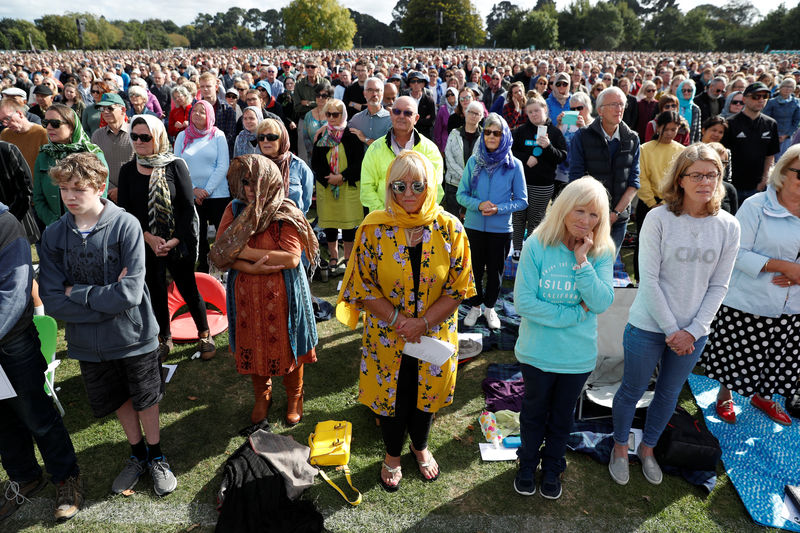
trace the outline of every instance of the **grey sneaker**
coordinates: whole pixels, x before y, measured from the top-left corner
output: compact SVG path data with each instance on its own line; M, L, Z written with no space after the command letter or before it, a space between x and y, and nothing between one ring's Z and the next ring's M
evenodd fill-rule
M620 485L626 485L629 481L629 463L627 454L623 457L616 457L612 449L609 465L609 472L613 480Z
M144 463L132 456L128 458L128 459L120 474L116 477L112 484L112 492L115 494L119 494L124 491L133 489L140 477L144 472Z
M642 469L645 479L652 484L657 485L661 483L663 479L663 474L654 456L650 455L644 457L639 453L641 446L637 450L637 455L642 463Z
M177 480L172 472L166 459L162 456L150 462L148 467L154 484L154 492L159 496L164 496L174 491L177 486Z
M57 490L56 507L54 511L54 516L57 522L63 522L75 516L83 506L85 501L84 486L80 475L76 475L57 485Z

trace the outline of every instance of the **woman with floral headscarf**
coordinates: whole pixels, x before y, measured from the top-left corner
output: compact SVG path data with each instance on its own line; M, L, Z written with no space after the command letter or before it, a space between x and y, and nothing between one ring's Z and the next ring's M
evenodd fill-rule
M439 478L440 468L428 448L428 440L434 413L453 402L458 357L457 309L462 300L475 294L470 263L469 242L460 221L438 206L434 168L427 158L414 151L402 151L390 164L386 181L386 209L371 212L357 230L354 251L343 280L336 311L337 319L352 329L357 327L360 313L365 312L359 381L359 401L380 417L380 427L386 451L379 478L384 489L392 493L398 489L401 478L401 456L407 432L410 438L412 451L424 481L430 482ZM452 344L456 351L438 365L403 354L407 343L419 343L423 336Z
M42 146L36 159L33 171L33 203L36 214L44 226L48 226L60 218L66 211L62 202L58 186L53 183L48 174L49 169L69 154L81 152L87 152L94 153L107 169L108 166L103 153L99 147L91 142L74 110L62 104L53 104L48 108L42 121L42 125L46 130L50 142ZM102 197L106 196L105 190Z
M360 197L360 174L364 151L363 145L357 136L347 128L347 114L345 104L340 100L331 98L325 106L323 111L327 120L326 128L314 145L311 161L311 166L317 182L316 189L318 224L324 230L330 255L328 266L329 277L344 274L346 262L352 251L356 229L363 219L364 215ZM338 232L341 228L344 248L344 257L340 262L338 250Z
M678 113L686 120L690 127L689 137L691 143L700 142L702 135L701 112L699 107L693 101L695 94L695 85L693 80L687 79L679 84L676 96L677 96L679 103Z
M197 288L194 272L198 246L198 223L194 205L193 189L188 167L184 161L171 153L166 130L162 122L154 115L139 115L132 118L130 136L137 158L121 166L118 183L118 204L138 219L143 231L145 243L145 281L150 294L153 310L159 326L159 353L163 362L173 346L171 336L167 297L167 269L187 305L197 328L201 357L207 359L215 353L214 341L209 334L205 303Z
M262 109L257 106L247 106L242 113L242 124L243 128L236 138L234 145L234 157L249 154L256 154L260 153L257 143L257 127L264 118Z
M477 154L471 157L468 161L458 188L457 197L459 204L466 208L465 225L471 248L477 294L465 302L471 306L464 323L467 326L474 326L477 320L483 313L481 305L485 306L486 321L491 329L498 329L502 326L494 309L503 275L504 262L509 253L512 233L512 213L527 208L528 198L522 162L511 153L513 139L505 119L495 113L490 113L484 122L484 127ZM487 273L487 282L484 290L483 274Z
M229 316L229 342L235 356L237 372L251 375L256 402L250 420L255 424L267 417L271 403L271 376L282 375L288 401L286 423L292 427L301 420L303 413L303 364L316 362L317 335L308 282L300 264L300 258L304 251L314 265L318 262L318 244L314 233L305 216L285 194L284 183L280 170L267 158L252 154L233 159L228 174L228 182L235 198L225 209L215 246L208 257L219 269L229 269L227 288L227 304Z
M174 147L174 154L185 161L188 167L193 185L194 200L199 218L199 253L197 271L209 272L207 256L210 248L206 235L209 223L218 229L222 215L231 198L225 177L228 169L230 155L225 134L215 126L215 113L211 104L204 100L199 100L191 108L188 127L178 134Z

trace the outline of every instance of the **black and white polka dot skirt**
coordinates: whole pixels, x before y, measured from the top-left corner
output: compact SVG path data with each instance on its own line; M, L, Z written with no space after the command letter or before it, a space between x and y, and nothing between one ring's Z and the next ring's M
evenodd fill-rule
M750 396L755 393L767 398L776 393L789 398L795 393L800 375L800 315L782 315L776 318L758 316L722 305L717 314L701 361L705 367L707 376L717 380L743 396Z

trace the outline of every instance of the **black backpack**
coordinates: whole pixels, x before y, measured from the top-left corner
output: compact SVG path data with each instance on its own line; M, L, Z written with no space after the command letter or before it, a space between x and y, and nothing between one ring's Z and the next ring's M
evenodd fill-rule
M219 533L276 533L281 532L304 533L315 533L324 531L324 519L312 502L303 500L292 501L287 496L284 481L279 472L265 459L252 449L248 437L245 442L226 460L223 470L223 478L217 498L219 516L215 531ZM254 429L267 429L255 425Z
M667 426L661 436L654 450L655 456L659 464L698 471L715 471L722 454L718 439L702 424L681 407L677 407Z

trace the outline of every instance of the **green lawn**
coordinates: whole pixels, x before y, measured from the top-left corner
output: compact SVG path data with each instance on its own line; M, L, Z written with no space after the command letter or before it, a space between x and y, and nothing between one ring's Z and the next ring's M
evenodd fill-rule
M482 463L477 445L482 439L477 418L484 404L480 384L490 362L513 362L513 352L489 351L460 369L454 404L437 414L429 444L443 471L440 481L424 484L410 455L403 456L403 483L398 493L387 494L377 482L383 451L381 436L370 411L356 402L360 336L333 320L319 324L318 363L306 367L306 418L291 430L282 424L286 403L283 387L277 379L270 421L274 430L305 443L317 420L348 419L354 426L351 461L354 485L364 493L364 502L352 509L321 478L304 496L319 505L330 531L392 532L587 531L695 531L699 532L764 531L752 522L721 467L718 485L710 496L682 480L668 475L658 488L647 483L634 465L630 485L618 487L609 477L606 467L578 454L569 453L562 499L554 501L516 495L511 486L516 469L513 463ZM77 363L65 359L56 377L66 412L64 419L72 437L88 489L89 507L58 530L88 532L213 531L215 516L213 508L223 462L243 442L237 431L248 425L253 400L249 378L237 375L224 334L218 340L218 357L208 362L190 359L194 346L177 346L169 362L179 364L162 403L163 448L178 478L178 490L164 498L155 497L148 477L141 480L133 497L111 497L108 490L130 450L115 417L95 420L89 411ZM1 525L2 531L43 531L52 528L53 487ZM311 290L333 303L338 278L327 283L314 283ZM692 411L697 410L686 390L681 402ZM344 484L344 476L328 468L333 479Z

